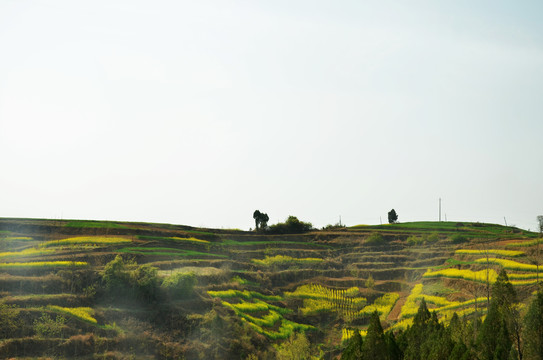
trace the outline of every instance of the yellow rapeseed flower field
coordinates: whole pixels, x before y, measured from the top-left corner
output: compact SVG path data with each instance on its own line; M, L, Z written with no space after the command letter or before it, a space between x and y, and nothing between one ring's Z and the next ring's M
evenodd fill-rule
M126 238L116 237L87 236L81 237L75 237L44 242L41 246L46 247L52 246L73 245L109 245L129 243L132 241Z
M62 307L54 305L48 305L47 308L54 311L70 315L85 321L95 324L98 322L94 317L94 309L87 307L78 307L74 308Z
M18 257L33 256L37 256L54 252L54 250L42 249L30 248L15 252L1 252L0 254L0 258L3 257Z
M536 272L537 270L536 265L527 264L518 262L512 260L493 258L489 258L488 263L499 265L508 270L525 271ZM483 264L487 263L487 258L481 258L474 261Z
M342 328L342 336L341 341L343 342L349 340L353 335L354 337L354 331L356 331L352 329L348 329L344 328L343 330ZM361 336L364 337L366 336L367 332L366 330L358 330Z
M413 316L418 312L418 306L416 301L418 297L422 294L423 284L417 284L412 289L410 294L407 298L405 304L402 306L400 316L401 319L408 318Z
M456 254L475 255L485 255L487 254L504 256L511 257L516 257L524 255L525 253L521 251L508 250L492 249L484 250L464 249L460 249L455 251Z
M4 263L0 263L0 268L22 268L27 267L31 268L48 267L80 267L89 265L85 262L65 261L49 261L45 262L26 262Z
M426 278L431 278L442 277L463 279L472 281L481 282L486 282L487 278L487 270L473 271L465 269L448 268L443 270L433 271L429 270L422 276ZM492 269L488 269L488 278L490 283L494 283L497 278L497 273Z

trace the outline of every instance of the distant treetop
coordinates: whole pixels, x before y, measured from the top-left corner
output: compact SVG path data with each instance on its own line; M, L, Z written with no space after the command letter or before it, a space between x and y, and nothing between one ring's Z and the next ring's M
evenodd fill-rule
M390 224L395 223L398 221L398 216L395 210L393 208L392 210L388 212L388 221Z

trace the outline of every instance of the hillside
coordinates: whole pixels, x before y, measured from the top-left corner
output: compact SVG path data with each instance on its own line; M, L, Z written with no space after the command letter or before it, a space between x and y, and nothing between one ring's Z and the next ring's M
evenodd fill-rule
M331 359L340 354L343 341L353 335L354 329L365 331L371 313L377 309L385 328L401 329L408 326L423 297L442 322L447 322L455 311L462 316L484 315L487 302L487 286L495 280L500 268L505 267L522 303L527 302L537 285L537 234L511 227L479 223L421 222L343 228L288 235L272 235L236 230L202 229L178 225L118 222L20 219L0 219L0 317L2 321L0 349L0 358L48 356L59 358L217 359L274 358L274 345L280 345L294 333L303 332L310 341L313 355Z

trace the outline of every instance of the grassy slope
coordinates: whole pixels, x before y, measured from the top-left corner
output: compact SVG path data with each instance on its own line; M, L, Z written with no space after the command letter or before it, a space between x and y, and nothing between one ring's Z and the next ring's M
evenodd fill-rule
M361 225L338 231L318 231L303 235L269 236L235 230L199 229L181 225L95 221L16 219L0 219L0 252L10 253L9 260L0 258L0 262L75 261L86 262L91 272L97 273L117 254L130 257L140 264L146 263L159 268L161 275L175 273L186 269L203 268L198 273L197 302L190 301L170 303L203 327L211 310L216 309L239 320L250 334L260 333L266 339L261 348L283 341L281 337L292 328L307 332L313 344L323 344L326 352L336 355L342 329L348 327L365 328L367 317L355 317L360 308L350 304L350 298L306 304L304 299L285 298L284 294L304 284L319 284L335 290L357 287L369 305L386 293L396 293L400 297L396 303L381 307L391 312L383 315L384 326L389 327L401 322L424 295L434 309L452 308L469 311L471 299L481 291L479 283L456 277L422 277L429 270L443 270L451 267L474 271L490 268L498 271L499 265L476 263L478 257L455 253L455 249L504 249L518 240L534 238L536 234L514 228L491 224L440 222L419 222L372 226ZM58 308L39 308L48 304L64 307L91 307L98 324L71 317L66 334L93 333L104 341L119 341L119 336L137 337L131 330L133 319L159 339L161 330L147 320L156 308L103 308L83 285L73 296L67 296L66 273L54 268L47 270L0 268L0 300L27 309L25 317L30 327L34 318ZM34 252L34 256L26 257L23 252L31 248L39 250L48 242L77 236L115 237L130 240L130 244L87 243L83 245L69 244L55 248L55 254ZM201 346L206 341L191 325L174 339L188 348ZM258 292L264 297L259 299L234 297L217 302L207 291L228 291L233 290ZM420 236L435 232L440 235L440 240L433 244L411 247L404 242L410 235ZM384 234L384 243L367 245L364 240L373 232ZM468 243L456 245L447 240L453 234L461 234L470 239ZM521 299L526 300L534 285L517 285ZM531 248L521 248L527 254L512 260L527 263ZM421 294L407 298L418 283L423 285ZM365 286L370 274L376 284L371 289ZM445 321L450 314L440 309L440 315ZM127 347L118 345L116 350L125 354ZM248 312L252 307L262 312L256 315ZM198 239L203 241L186 241L178 239ZM275 261L253 261L273 258ZM317 258L323 261L303 261ZM147 355L152 356L153 350L148 350ZM30 328L26 336L32 336Z

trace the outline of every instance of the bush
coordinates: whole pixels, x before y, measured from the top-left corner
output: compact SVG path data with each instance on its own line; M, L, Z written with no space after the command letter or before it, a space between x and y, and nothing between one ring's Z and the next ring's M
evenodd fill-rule
M422 237L418 237L414 235L410 236L409 236L406 241L408 245L412 245L412 246L421 244L424 241Z
M437 232L433 232L425 238L428 243L434 243L438 241L439 239L439 234Z
M131 262L126 263L119 254L114 259L106 265L102 275L102 279L105 286L106 293L110 296L127 300L126 293L137 297L147 302L152 302L158 298L158 269L146 264L140 266L133 270L128 269L136 264Z
M306 232L312 230L313 227L311 223L307 222L300 221L297 217L293 216L289 216L284 223L278 223L269 227L268 232L275 234L282 234L301 233Z
M66 320L63 316L57 315L54 321L47 313L43 313L42 316L34 321L34 329L37 335L42 338L47 337L57 337L61 335L63 331L64 325Z
M371 274L370 274L366 280L365 283L366 288L371 289L373 289L375 285L375 282Z
M187 273L178 273L170 276L163 281L162 286L172 297L189 298L193 293L194 287L197 282L196 276L194 272Z
M365 243L371 245L378 245L384 243L384 237L379 233L373 233L367 238Z
M465 236L460 234L454 234L454 235L450 237L450 240L453 242L451 243L458 244L468 242L469 239Z

